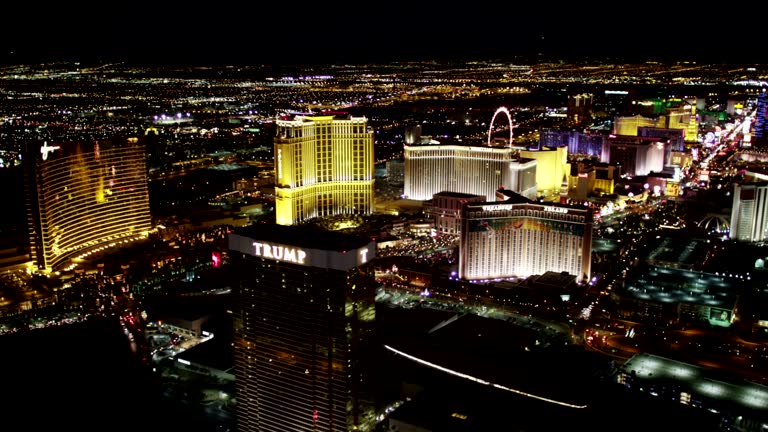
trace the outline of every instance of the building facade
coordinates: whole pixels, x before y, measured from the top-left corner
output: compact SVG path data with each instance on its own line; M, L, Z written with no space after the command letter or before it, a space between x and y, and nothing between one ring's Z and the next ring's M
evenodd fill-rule
M638 128L642 127L663 128L664 126L664 119L658 115L654 116L646 116L639 114L634 115L618 116L614 119L612 134L616 135L637 136Z
M665 164L671 164L670 158L671 152L684 152L685 148L686 136L685 129L681 128L672 129L668 128L638 127L637 136L648 137L667 138L668 145L665 151Z
M25 181L30 240L31 258L38 271L50 272L68 268L79 255L104 246L146 238L152 228L149 200L145 148L140 138L115 138L111 140L83 142L77 141L53 144L31 145L27 153Z
M375 284L373 267L365 265L375 258L376 246L370 239L298 226L265 225L259 224L240 229L229 236L230 266L238 280L234 288L234 344L238 431L279 432L337 432L372 430L375 419L370 361L373 357L372 329L375 322Z
M755 138L762 144L766 143L766 138L768 138L768 94L763 92L759 94L757 98L754 129Z
M602 119L612 119L619 115L627 114L631 111L632 104L635 99L635 90L606 90L604 91L595 93L593 99L593 116Z
M520 157L533 159L537 160L536 180L537 194L541 196L547 197L558 194L564 177L570 173L570 165L568 162L568 147L563 146L551 148L543 148L540 150L524 150L520 151Z
M459 234L461 227L461 209L464 204L470 202L482 202L486 201L484 196L450 192L444 192L433 195L432 205L425 209L425 213L434 219L434 227L437 232L445 234Z
M510 196L509 200L466 204L462 210L462 226L459 249L459 278L467 280L482 280L539 275L549 272L568 272L581 280L590 278L593 220L592 210L585 207L533 202L520 196Z
M537 164L535 160L518 157L513 149L507 147L473 146L450 144L410 145L406 144L404 148L405 168L404 194L406 198L416 200L431 200L434 194L445 192L453 192L485 196L488 201L494 200L495 191L500 188L508 189L529 197L535 197Z
M661 138L620 135L612 135L608 137L601 156L601 162L622 166L620 175L639 176L647 175L651 172L662 172L664 168L666 139Z
M274 139L275 163L275 202L276 222L281 225L293 225L312 218L348 214L371 214L374 210L374 173L373 132L367 125L367 118L350 116L343 113L336 113L331 115L283 117L277 120L277 131Z
M592 115L593 95L589 93L581 93L583 94L568 95L567 116L569 126L570 125L585 125L590 123L592 119Z
M605 140L606 134L593 132L589 133L578 130L561 130L553 128L542 128L540 131L539 148L546 148L567 147L568 155L593 156L600 156L602 152L602 147Z
M590 196L600 196L613 194L620 167L584 159L576 163L571 166L571 172L568 181L568 194L569 198L579 201L587 201Z
M730 227L730 239L739 241L750 242L760 242L765 241L768 236L768 182L764 181L757 181L759 182L749 183L735 184L732 205Z
M403 186L405 177L404 174L404 160L390 160L385 163L386 173L387 182L392 185L399 186Z

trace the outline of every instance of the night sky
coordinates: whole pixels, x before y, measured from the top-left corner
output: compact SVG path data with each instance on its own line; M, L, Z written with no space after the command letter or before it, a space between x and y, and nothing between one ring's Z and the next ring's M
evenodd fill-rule
M215 63L246 64L366 63L411 60L458 61L488 59L513 60L517 58L585 60L600 59L705 61L718 63L739 62L768 63L766 51L755 49L746 21L741 24L734 18L733 25L718 24L716 15L701 8L666 5L662 9L635 3L630 11L617 7L601 9L581 3L563 6L552 3L517 5L507 2L290 2L138 2L80 5L70 2L57 2L43 6L33 2L16 2L0 7L4 19L0 31L0 62L7 64L65 60L108 62L211 64Z

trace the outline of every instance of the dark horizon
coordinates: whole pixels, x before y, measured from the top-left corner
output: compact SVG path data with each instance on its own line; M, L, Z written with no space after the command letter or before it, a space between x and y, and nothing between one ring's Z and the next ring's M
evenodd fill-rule
M146 7L136 4L106 13L80 9L66 5L52 5L38 10L31 4L10 4L4 8L8 21L0 30L0 64L7 65L64 61L87 62L124 62L141 64L202 65L224 64L241 65L277 64L382 63L405 61L460 61L486 60L540 62L564 61L571 62L701 62L717 64L768 63L768 52L756 49L746 36L734 36L732 27L719 34L711 29L712 12L670 5L660 14L620 14L616 11L565 5L554 7L474 4L449 7L443 3L391 4L370 10L341 2L328 7L306 6L286 8L279 4L234 5L202 8L185 5L156 4Z
M726 52L716 47L692 46L684 50L670 48L654 50L645 49L629 42L626 47L614 47L607 49L599 47L583 47L577 50L553 43L543 48L539 42L528 40L528 44L511 49L503 46L466 47L459 44L448 44L437 47L417 46L388 46L385 42L345 46L341 44L314 51L305 51L292 56L264 46L246 53L227 46L212 47L201 44L172 45L164 47L147 45L135 46L115 44L111 46L85 45L76 47L53 44L42 46L11 45L0 51L0 66L9 66L67 62L91 64L124 63L133 65L160 66L201 66L312 65L335 64L382 64L412 62L461 63L477 61L493 61L529 64L546 63L617 64L631 64L651 62L670 63L751 64L758 65L768 63L759 53L735 50Z

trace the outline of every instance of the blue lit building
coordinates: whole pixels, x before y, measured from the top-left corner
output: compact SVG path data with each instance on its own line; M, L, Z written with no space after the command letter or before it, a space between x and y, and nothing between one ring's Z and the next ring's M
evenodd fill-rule
M754 126L755 138L759 140L764 140L768 134L768 95L764 92L757 97L757 103Z
M540 133L540 148L550 148L568 146L568 155L593 156L599 156L601 155L606 135L601 133L587 133L576 130L560 130L552 128L543 128Z

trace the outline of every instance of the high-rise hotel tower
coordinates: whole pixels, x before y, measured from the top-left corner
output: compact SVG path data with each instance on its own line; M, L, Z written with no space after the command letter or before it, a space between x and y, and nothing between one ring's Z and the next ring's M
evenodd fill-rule
M69 267L78 255L100 247L146 238L151 227L145 148L140 138L132 137L83 142L39 143L28 145L25 162L25 186L32 261L39 271L55 271Z
M535 198L537 190L536 178L537 160L517 157L515 150L507 146L477 146L454 144L423 144L413 145L405 144L404 149L405 172L404 195L410 200L431 200L434 194L445 192L451 192L485 196L488 201L494 200L495 192L500 188L511 190L531 198Z
M459 278L467 280L482 280L539 275L549 272L566 272L580 279L590 278L593 221L592 210L584 207L532 201L520 195L507 191L495 201L480 203L474 202L465 204L462 209L462 227L460 237Z
M279 118L276 123L277 129L274 142L276 213L276 223L282 225L293 225L312 218L343 214L371 214L374 210L374 173L373 132L368 126L366 117L356 117L342 113L334 113L327 115L301 115Z
M375 419L371 371L376 345L372 340L375 317L375 283L373 269L365 263L375 258L376 244L369 239L335 232L321 231L305 226L257 225L240 228L229 236L230 266L239 282L233 287L235 327L235 366L238 431L279 432L339 432L372 430Z
M734 184L730 225L729 239L745 242L762 242L768 240L768 181L762 180Z

